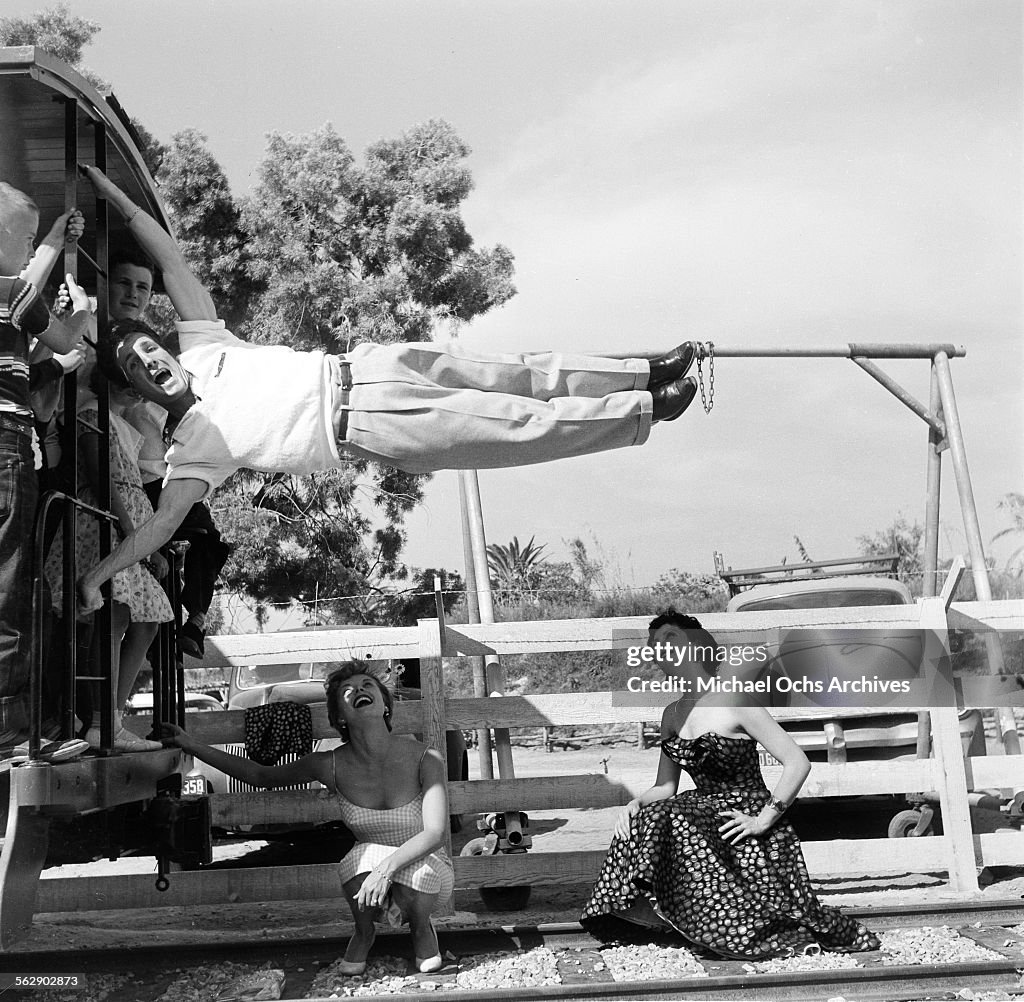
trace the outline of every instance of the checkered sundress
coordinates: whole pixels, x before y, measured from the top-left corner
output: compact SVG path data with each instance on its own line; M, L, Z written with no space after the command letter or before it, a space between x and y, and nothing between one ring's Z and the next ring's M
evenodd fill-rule
M340 807L341 819L356 837L356 844L339 864L342 883L358 875L367 873L392 855L395 849L423 830L422 793L404 805L391 809L372 809L353 804L340 791L336 793ZM441 848L401 868L392 875L392 881L424 893L438 893L438 906L451 896L454 885L454 869L445 849ZM335 790L338 791L337 764L335 756Z

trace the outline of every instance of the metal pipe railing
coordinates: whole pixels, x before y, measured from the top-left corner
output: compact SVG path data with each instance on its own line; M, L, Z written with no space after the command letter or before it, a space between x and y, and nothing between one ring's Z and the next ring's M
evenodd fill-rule
M854 342L837 345L781 346L745 345L721 346L716 342L714 348L715 358L842 358L933 359L940 351L949 357L966 357L966 349L962 346L946 343L890 343ZM602 357L620 359L639 358L650 359L658 357L665 352L663 348L659 350L638 350L627 353L594 353Z
M945 429L943 423L934 412L928 409L891 377L868 359L861 357L856 357L852 360L884 387L913 412L919 416L940 438L945 436Z
M75 538L69 528L78 526L76 515L80 511L99 520L115 521L114 515L60 491L50 491L43 498L38 509L33 539L32 625L30 655L29 705L30 709L29 761L40 758L42 721L42 661L43 641L44 569L46 557L46 527L51 510L58 503L66 506L62 514L63 550L63 600L66 643L65 647L68 669L65 679L62 721L64 733L72 733L75 708L75 690L77 655L76 639L77 567Z

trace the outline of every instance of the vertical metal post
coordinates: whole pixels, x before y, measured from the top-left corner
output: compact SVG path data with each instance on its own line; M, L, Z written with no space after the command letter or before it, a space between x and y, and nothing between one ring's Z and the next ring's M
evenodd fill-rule
M175 721L180 727L185 727L186 691L183 656L179 654L176 641L177 627L181 619L181 598L180 591L181 579L179 571L187 554L188 543L172 543L166 550L170 558L169 565L172 569L172 594L171 605L175 617L167 627L168 664L174 668L176 707Z
M63 513L63 606L62 617L65 666L60 733L67 735L74 733L75 706L75 679L78 655L77 604L77 565L75 544L78 514L76 505L65 503L61 505ZM77 496L78 443L77 426L77 375L73 372L65 376L63 384L63 405L64 423L61 432L61 463L67 472L66 490ZM64 203L66 211L77 205L78 115L77 101L67 98L64 104L65 120ZM64 243L62 269L78 278L77 244Z
M470 623L480 623L479 597L477 591L477 576L473 558L471 533L468 519L466 481L466 470L457 472L458 479L464 558L468 618ZM490 728L482 727L476 729L477 748L480 777L488 780L493 779L493 757ZM469 658L472 667L475 698L485 698L487 694L485 659L479 655Z
M115 653L114 646L112 614L112 582L108 581L103 586L104 606L96 615L96 628L100 634L100 711L101 746L105 749L111 748L113 743L116 690L113 667L119 660L119 648ZM98 421L100 443L98 451L98 480L97 507L110 511L110 490L111 486L109 446L110 442L109 396L104 383L98 396ZM108 210L106 200L97 198L95 227L96 243L96 260L101 271L108 274ZM97 336L101 338L107 334L108 312L108 290L105 275L97 272ZM103 122L94 122L94 162L100 170L106 170L106 128ZM112 525L106 520L101 520L99 528L99 559L103 559L112 551Z
M941 451L945 446L945 442L934 428L929 427L928 442L924 548L922 594L926 598L938 595L938 546L940 517ZM931 718L927 709L918 712L917 758L928 758L931 748ZM938 417L942 416L937 374L934 362L930 365L930 395L929 406L930 412Z
M945 421L971 564L972 575L978 600L991 602L992 596L977 510L972 487L947 354L940 351L935 355L934 364ZM1020 754L1020 741L1014 716L1008 707L996 707L996 719L1006 754ZM999 637L994 631L987 631L984 637L991 671L996 675L1004 672L1004 659Z
M927 462L927 489L925 513L924 560L924 580L922 584L923 597L935 597L938 593L938 551L941 473L941 451L944 446L944 442L933 428L929 428ZM936 368L933 362L930 368L930 411L939 416L941 405Z
M473 470L463 471L465 478L466 509L476 581L476 591L479 602L480 622L491 625L494 621L492 596L487 568L486 547L482 510L477 473ZM511 779L515 776L508 728L495 728L493 732L500 779ZM502 668L496 657L488 657L486 671L488 695L499 696L504 694L504 678Z

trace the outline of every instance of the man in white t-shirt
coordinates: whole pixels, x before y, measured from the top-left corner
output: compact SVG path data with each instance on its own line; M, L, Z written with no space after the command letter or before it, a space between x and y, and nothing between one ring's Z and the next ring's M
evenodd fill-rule
M166 290L179 316L180 355L175 359L140 321L117 322L101 343L100 363L107 375L167 410L167 473L157 512L78 582L83 612L100 607L99 585L121 569L146 557L169 539L192 504L206 497L236 469L303 474L340 466L349 458L370 458L412 473L446 469L520 466L644 443L654 422L678 418L694 398L697 383L686 375L697 349L691 341L652 361L549 354L487 355L437 344L359 345L343 357L244 342L226 330L207 291L190 271L172 237L95 168L84 168L97 193L122 214L134 238L160 269Z

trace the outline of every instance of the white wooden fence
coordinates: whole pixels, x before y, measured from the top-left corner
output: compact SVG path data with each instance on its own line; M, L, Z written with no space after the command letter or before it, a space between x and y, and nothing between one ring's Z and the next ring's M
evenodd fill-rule
M651 708L614 705L611 692L531 695L494 698L445 698L443 671L459 670L455 659L470 656L605 651L626 631L645 638L647 617L446 626L426 619L413 628L323 631L210 638L205 666L336 661L351 657L420 657L423 700L395 704L394 727L398 733L422 733L444 755L446 730L628 723L652 718ZM941 810L944 834L930 838L811 840L802 845L812 875L946 872L952 890L964 896L977 891L977 868L986 865L1024 865L1024 832L972 833L967 792L984 789L1019 790L1024 787L1024 755L964 756L955 707L931 709L931 757L899 761L814 764L801 796L830 797L936 791ZM336 865L301 866L174 873L169 891L156 893L151 875L41 879L36 908L38 912L341 897ZM721 640L769 629L810 627L923 628L944 636L947 627L1024 631L1024 601L946 604L940 597L905 606L762 613L707 614L701 621ZM641 791L610 773L453 782L449 784L452 813L602 808L621 805ZM457 888L578 883L593 880L608 846L596 844L584 852L544 852L455 858ZM321 790L238 793L213 796L214 825L323 822L337 819L333 796ZM189 733L207 743L243 743L243 711L188 714ZM836 719L844 710L790 709L776 712L780 720ZM314 734L332 737L323 704L313 707ZM764 768L770 788L779 769Z

